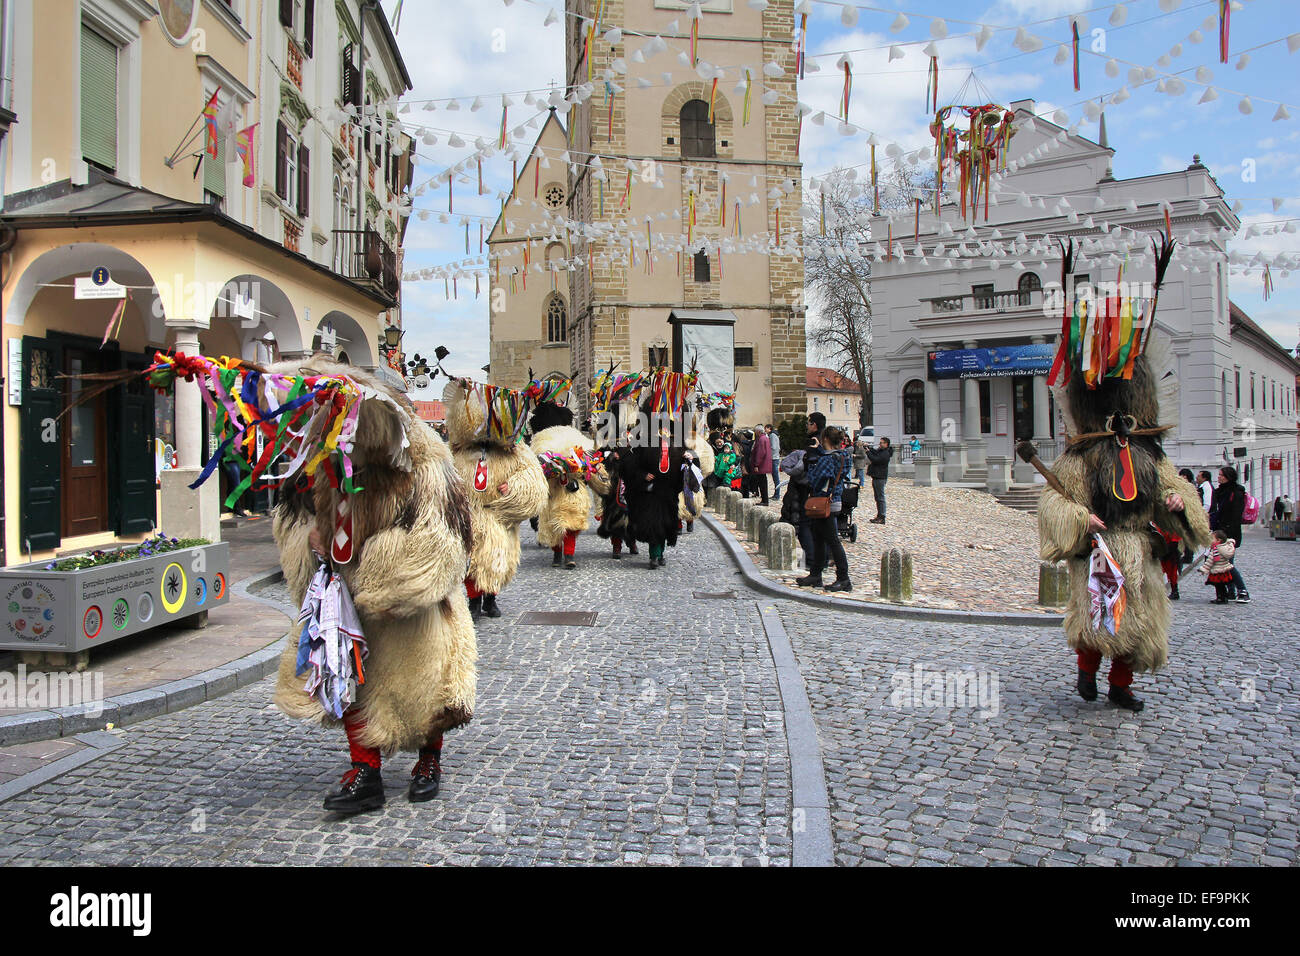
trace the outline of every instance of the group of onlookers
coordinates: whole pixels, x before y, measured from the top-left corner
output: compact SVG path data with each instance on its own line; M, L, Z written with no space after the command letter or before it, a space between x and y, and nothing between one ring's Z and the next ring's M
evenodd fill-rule
M1208 511L1210 527L1215 536L1204 566L1207 577L1206 584L1216 586L1215 604L1225 604L1231 601L1238 603L1249 603L1251 598L1241 573L1235 563L1235 552L1241 548L1244 518L1248 509L1248 492L1238 481L1238 472L1233 466L1225 465L1218 470L1217 484L1212 484L1210 471L1202 470L1193 478L1190 469L1182 469L1179 474L1197 487L1202 506ZM1175 582L1170 596L1175 599L1179 596Z

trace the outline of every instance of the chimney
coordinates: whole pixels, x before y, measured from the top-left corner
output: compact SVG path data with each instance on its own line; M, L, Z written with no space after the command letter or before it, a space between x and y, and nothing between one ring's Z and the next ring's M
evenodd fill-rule
M1010 107L1013 112L1023 110L1032 115L1036 112L1036 101L1032 98L1012 101Z

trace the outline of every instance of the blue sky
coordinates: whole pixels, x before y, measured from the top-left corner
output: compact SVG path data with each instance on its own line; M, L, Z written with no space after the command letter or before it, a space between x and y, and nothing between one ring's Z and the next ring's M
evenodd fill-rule
M1118 28L1109 23L1117 4L1072 0L998 0L974 3L956 0L908 2L858 11L856 25L844 25L842 4L812 3L807 49L821 68L801 81L799 99L829 117L822 127L805 121L802 154L805 178L866 160L868 134L910 150L929 145L924 46L934 40L940 63L940 105L946 104L972 74L998 103L1032 97L1043 116L1063 108L1082 135L1096 139L1097 123L1086 119L1082 103L1107 98L1126 85L1134 64L1179 79L1158 93L1154 83L1128 86L1129 98L1105 108L1115 175L1120 179L1184 168L1197 153L1216 176L1230 203L1241 201L1242 233L1230 248L1247 254L1300 253L1300 52L1289 53L1284 37L1300 33L1300 3L1295 0L1242 0L1232 14L1229 63L1218 62L1217 12L1217 0L1136 0L1123 4L1127 20ZM475 137L495 142L501 117L501 93L511 93L510 126L514 128L542 109L523 104L524 91L545 92L563 81L563 3L540 0L405 0L397 37L415 84L410 109L401 118L410 131L432 133L437 145L417 144L417 187L475 153ZM406 281L403 290L408 352L429 352L440 343L453 351L448 369L480 377L488 356L487 289L475 302L472 282L460 284L458 301L446 301L442 281ZM500 207L495 194L510 187L510 160L499 154L482 164L487 195L478 198L475 183L455 181L455 212L445 224L447 181L432 183L420 197L406 237L406 271L462 260L465 256L464 213L492 218ZM1274 295L1265 303L1259 270L1243 276L1237 268L1230 277L1230 297L1288 349L1300 342L1300 275L1273 270ZM1070 61L1056 64L1059 43L1069 44L1069 14L1086 16L1080 62L1081 90L1073 91ZM835 118L844 81L836 61L847 51L854 74L850 119L856 135L841 136ZM1014 45L1017 26L1044 42L1035 53ZM1246 228L1279 229L1289 220L1293 232L1245 238ZM525 156L538 130L525 127L516 142ZM1278 101L1288 103L1292 119L1273 121ZM472 253L478 250L477 218L470 225ZM976 47L982 25L991 27L981 50ZM447 97L459 97L460 110L447 110ZM624 38L629 53L645 41ZM453 130L465 145L447 145ZM1250 97L1250 113L1242 112L1242 95ZM896 32L900 10L909 23ZM397 2L383 0L390 17ZM553 8L556 23L543 25ZM1090 52L1104 40L1105 53ZM462 176L475 179L473 165Z

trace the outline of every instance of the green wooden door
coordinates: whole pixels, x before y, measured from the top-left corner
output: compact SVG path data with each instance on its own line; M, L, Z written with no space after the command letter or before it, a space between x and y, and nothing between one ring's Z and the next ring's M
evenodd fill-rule
M28 336L24 338L20 447L20 547L25 551L57 548L61 542L61 473L63 421L58 419L63 407L63 389L57 376L62 368L62 350L58 344L42 338Z
M139 376L114 390L120 431L111 454L117 458L117 534L124 535L151 532L156 524L156 486L154 440L154 395L143 376ZM142 371L149 363L145 356L123 356L123 368Z

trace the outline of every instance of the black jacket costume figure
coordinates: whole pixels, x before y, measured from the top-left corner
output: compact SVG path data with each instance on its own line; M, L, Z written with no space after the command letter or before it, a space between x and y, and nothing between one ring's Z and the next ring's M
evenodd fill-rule
M642 412L651 423L651 431L658 431L654 422L664 422L666 435L660 436L654 434L643 436L645 443L633 445L619 463L619 469L626 491L629 530L633 538L648 545L651 568L663 566L665 547L676 545L678 532L678 496L683 487L683 459L685 447L671 442L681 439L677 429L673 429L666 417L649 412L650 404L648 400L642 403Z
M613 446L602 449L603 460L609 479L609 489L601 498L601 512L597 532L598 536L610 540L613 547L613 558L621 558L623 544L627 543L629 553L634 555L639 553L630 531L625 486L622 476L622 461L631 457L631 449L625 446Z

